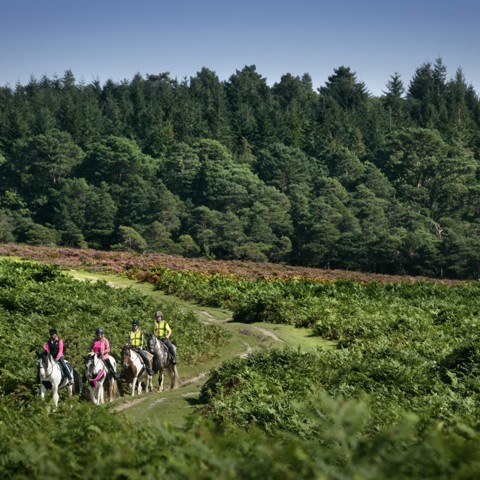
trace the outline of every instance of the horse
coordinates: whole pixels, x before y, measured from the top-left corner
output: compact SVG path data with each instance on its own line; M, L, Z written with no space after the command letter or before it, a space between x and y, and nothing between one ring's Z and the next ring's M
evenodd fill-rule
M70 363L66 361L67 367L69 369L73 379L73 384L68 382L68 377L64 375L60 363L55 361L50 353L46 351L37 354L38 371L40 384L40 391L41 399L45 400L46 389L52 389L52 398L56 409L57 408L59 399L59 388L67 387L68 396L73 397L73 391L80 396L81 396L83 385L80 375L74 370Z
M176 388L181 386L181 382L176 365L172 363L171 357L165 344L154 334L149 334L147 337L147 349L154 357L154 362L153 369L155 373L159 372L158 383L160 392L164 390L164 370L166 370L169 375L171 380L170 385L170 389Z
M123 371L127 384L131 385L131 395L135 396L135 388L137 388L137 393L142 394L142 378L146 379L146 392L153 391L153 387L152 376L148 374L143 361L139 353L129 345L125 345L122 349L122 359ZM146 355L151 355L148 351Z
M111 402L115 396L117 391L117 386L115 378L113 377L103 359L93 351L85 356L85 375L89 385L91 401L97 405L105 403L104 392L107 388L109 402ZM110 355L109 359L114 369L116 369L116 363L114 358Z

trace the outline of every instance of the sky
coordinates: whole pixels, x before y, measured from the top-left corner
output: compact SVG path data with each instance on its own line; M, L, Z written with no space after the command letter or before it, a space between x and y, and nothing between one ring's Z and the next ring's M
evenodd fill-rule
M441 58L450 80L461 67L466 81L480 95L480 29L477 22L480 17L480 0L156 0L0 0L0 86L26 84L32 79L62 77L66 70L71 70L77 82L130 80L138 73L143 75L169 72L171 78L181 79L193 77L204 67L216 73L222 82L247 66L255 65L257 72L272 86L286 74L296 76L311 75L314 90L323 87L338 66L349 67L372 95L381 96L393 74L399 73L406 89L419 66Z

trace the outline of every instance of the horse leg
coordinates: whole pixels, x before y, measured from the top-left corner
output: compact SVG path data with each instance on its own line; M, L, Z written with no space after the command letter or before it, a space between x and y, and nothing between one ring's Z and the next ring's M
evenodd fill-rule
M59 396L58 390L58 386L52 382L52 396L55 407L57 407L58 406Z
M164 388L164 377L163 370L159 372L159 392L163 392Z
M138 395L141 395L142 391L142 385L141 378L138 378L137 381L137 391Z
M46 388L43 383L41 383L40 386L40 395L42 400L46 400L45 399Z
M137 382L137 377L135 376L132 381L131 394L131 396L134 396L135 394L135 390Z
M89 386L90 398L93 403L96 404L96 394L94 388L91 386Z

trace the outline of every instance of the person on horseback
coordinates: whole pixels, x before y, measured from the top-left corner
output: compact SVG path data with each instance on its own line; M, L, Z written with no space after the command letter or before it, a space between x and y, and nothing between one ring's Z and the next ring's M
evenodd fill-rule
M164 320L163 316L163 312L158 311L155 313L156 321L154 328L154 332L157 337L162 340L167 347L171 356L173 365L177 364L176 363L176 352L174 347L169 337L172 335L172 330L168 322Z
M128 336L127 343L129 345L140 355L143 361L148 374L149 375L155 374L150 366L150 364L147 353L144 349L145 341L144 335L139 326L138 320L133 320L132 325L132 329Z
M95 333L95 337L92 342L91 346L91 350L98 355L104 360L105 364L112 375L116 380L120 379L110 361L109 357L110 347L108 339L104 335L104 330L98 327Z
M56 328L52 327L49 331L50 336L45 345L44 348L48 353L50 353L55 361L60 363L62 370L64 374L68 380L68 384L73 384L73 379L71 373L66 364L63 356L64 344L63 340L58 336L58 332Z

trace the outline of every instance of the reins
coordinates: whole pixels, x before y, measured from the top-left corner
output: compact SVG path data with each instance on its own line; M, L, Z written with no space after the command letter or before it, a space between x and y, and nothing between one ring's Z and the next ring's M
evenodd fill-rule
M101 380L104 375L106 375L106 370L105 363L102 358L97 360L103 364L96 375L94 371L88 373L88 379L89 383L93 384L93 387L96 388L96 384ZM95 358L94 356L91 360L91 364L94 370L95 366Z

